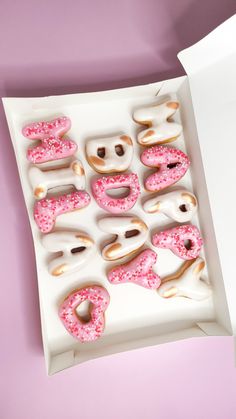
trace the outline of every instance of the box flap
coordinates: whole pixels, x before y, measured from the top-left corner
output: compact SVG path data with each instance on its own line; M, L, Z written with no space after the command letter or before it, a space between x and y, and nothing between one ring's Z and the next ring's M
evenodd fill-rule
M204 71L208 66L214 66L221 61L227 60L229 56L236 54L236 14L226 21L201 40L192 46L182 51L177 56L185 69L187 74L190 76L200 71ZM230 58L233 60L236 58L232 57ZM217 72L217 68L213 69Z
M227 297L233 332L236 335L236 209L236 195L235 191L236 175L236 14L206 37L193 46L179 53L178 57L186 70L188 74L199 140L213 219L219 253Z

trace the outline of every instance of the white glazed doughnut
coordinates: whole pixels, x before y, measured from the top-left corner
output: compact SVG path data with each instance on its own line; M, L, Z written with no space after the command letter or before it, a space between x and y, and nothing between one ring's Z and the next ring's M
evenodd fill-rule
M41 199L46 197L48 190L57 187L62 186L73 185L77 190L81 190L85 189L85 175L84 170L82 164L79 160L74 160L68 168L58 169L43 171L36 167L31 167L29 170L29 179L36 199Z
M194 194L188 191L183 189L184 190L178 190L161 195L155 197L147 200L143 205L143 209L148 213L163 213L168 217L180 223L190 221L196 212L198 207L197 200Z
M77 231L59 231L47 234L42 237L42 245L50 252L54 253L61 252L62 256L57 257L48 263L48 267L49 273L54 276L61 276L65 274L69 274L78 270L86 263L93 253L95 249L94 242L92 238L85 234Z
M204 270L205 263L202 258L198 257L196 260L190 261L185 262L177 272L164 278L163 279L160 286L158 290L159 295L164 298L183 297L189 298L195 300L201 300L205 299L209 297L211 293L211 288L209 284L201 279L201 275L203 268Z
M102 255L104 259L109 261L118 259L132 253L138 249L143 245L147 238L148 234L148 228L146 224L140 219L136 217L129 216L127 217L109 217L99 220L98 225L100 229L104 232L114 234L116 235L116 239L111 243L105 246L102 251Z
M166 101L168 102L147 107L142 107L135 111L133 115L133 119L138 123L149 127L138 134L138 142L142 145L146 145L161 144L173 141L181 134L182 130L182 126L175 122L169 121L169 118L173 116L179 107L179 102L175 101Z
M122 172L128 169L129 165L130 166L133 155L133 143L130 137L126 135L118 135L107 138L91 139L87 141L86 146L86 153L87 159L91 167L96 171L100 173L105 173Z

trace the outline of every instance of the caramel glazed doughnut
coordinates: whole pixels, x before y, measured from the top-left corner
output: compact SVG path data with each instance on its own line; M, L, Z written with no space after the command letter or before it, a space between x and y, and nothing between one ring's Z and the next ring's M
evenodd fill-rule
M182 131L182 126L175 122L170 121L169 118L173 116L179 107L179 102L175 101L168 101L161 104L154 105L147 107L142 107L137 110L133 113L133 117L134 121L140 124L145 125L149 127L138 134L138 141L142 146L157 144L162 144L173 141L178 138Z
M113 136L108 138L92 139L87 141L86 146L86 155L88 162L92 168L96 171L100 173L105 173L122 172L128 169L131 163L133 155L133 143L130 137L124 134L125 135L121 135Z

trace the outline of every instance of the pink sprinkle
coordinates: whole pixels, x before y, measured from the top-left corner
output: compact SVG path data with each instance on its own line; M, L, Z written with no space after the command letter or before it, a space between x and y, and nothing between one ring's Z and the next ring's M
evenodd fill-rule
M71 125L70 119L66 117L62 117L48 122L36 122L26 126L23 128L22 132L25 137L34 140L41 140L41 144L37 146L32 148L28 148L27 153L27 159L34 164L38 163L42 163L53 160L56 160L68 157L74 154L77 150L77 146L74 142L69 139L60 137L63 135L70 129Z
M145 181L145 188L150 191L159 191L175 183L182 178L188 169L190 161L187 155L178 149L162 146L153 146L143 151L141 155L141 160L144 165L151 167L157 167L158 169L155 173L148 176Z
M100 286L93 285L88 287L73 291L64 301L59 308L59 317L67 330L74 338L83 342L87 342L94 341L102 335L105 325L105 312L109 304L110 298L106 289ZM90 311L90 320L87 322L82 321L76 313L76 309L80 304L87 300L93 305Z
M34 218L38 226L42 233L47 233L51 231L56 221L57 216L74 210L83 208L89 204L91 199L89 194L84 191L76 191L69 194L65 194L59 197L55 198L46 198L36 202L34 208Z
M152 240L153 245L159 248L169 249L175 254L181 258L187 260L194 259L198 257L203 243L200 233L197 227L188 223L187 225L183 225L157 233L153 235Z
M147 249L143 251L129 262L118 266L112 269L108 274L108 280L113 284L117 284L129 282L132 282L139 285L149 289L157 289L161 282L160 278L152 269L153 265L156 263L157 257L156 253L150 249Z
M134 172L129 174L124 174L113 176L104 176L99 178L92 181L91 186L93 195L98 205L102 208L107 211L115 214L125 212L132 208L135 204L140 194L140 187L138 177ZM130 192L128 196L123 198L113 198L107 195L106 191L110 189L116 189L118 188L129 188Z

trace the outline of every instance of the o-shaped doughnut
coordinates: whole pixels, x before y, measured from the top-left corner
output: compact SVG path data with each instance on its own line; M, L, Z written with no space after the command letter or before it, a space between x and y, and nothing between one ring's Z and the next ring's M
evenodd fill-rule
M73 291L62 303L59 308L59 316L63 324L69 333L76 339L82 342L92 342L99 338L103 333L105 326L105 312L109 304L110 298L106 289L100 286L94 285ZM90 317L88 321L84 321L77 313L76 310L83 301L90 301Z
M98 205L105 210L112 213L116 214L128 211L134 206L140 194L140 187L138 177L134 172L129 174L124 174L112 176L106 176L96 179L91 182L91 187L93 195ZM120 188L129 188L129 195L125 197L121 197L113 198L107 195L107 190L117 189Z
M56 221L56 217L64 213L70 212L74 210L80 209L88 205L91 199L89 194L84 191L77 191L70 194L64 194L59 197L55 198L45 198L36 202L34 206L34 218L36 223L38 227L42 233L47 233L51 231Z
M174 148L162 146L153 146L143 151L141 155L141 160L144 165L151 167L156 167L158 170L154 173L148 176L145 181L145 188L149 191L159 191L175 183L183 177L187 170L190 164L190 161L187 155L180 150Z
M141 131L138 135L138 142L142 145L162 144L168 142L174 141L181 133L182 129L181 125L175 122L169 120L169 118L173 116L179 107L179 102L175 101L167 101L167 102L160 104L150 106L146 107L142 107L136 110L133 115L133 118L137 123L148 126L148 129Z
M157 289L159 286L161 281L159 276L152 269L153 265L155 264L157 259L157 255L154 251L150 249L146 249L137 256L130 261L124 264L118 266L112 269L108 274L108 280L113 284L119 284L129 282L142 286L149 289Z
M188 225L183 225L154 234L152 238L152 242L154 246L165 249L169 249L175 254L181 258L187 260L194 259L198 257L203 243L200 233L197 227L193 225L187 224Z
M148 226L139 218L130 216L128 217L109 217L99 220L98 225L101 230L108 233L115 234L116 238L113 242L105 246L102 251L102 255L104 259L109 261L118 259L132 253L143 245L147 238L148 234Z
M33 140L41 140L41 144L37 146L32 148L28 148L27 153L27 159L34 164L38 164L54 160L62 159L70 156L74 154L77 149L77 145L72 141L66 138L60 138L71 128L71 123L69 117L60 117L48 122L35 122L24 127L21 133L27 138Z
M90 166L98 172L103 173L122 172L128 169L129 165L130 166L133 155L133 143L130 137L126 135L118 135L107 138L93 139L88 140L86 144L86 156Z
M177 272L166 277L162 279L161 284L158 290L159 295L164 298L182 297L189 298L195 300L203 300L209 297L211 293L211 287L205 280L201 279L201 274L204 268L205 264L204 260L201 258L197 258L197 259L185 262Z
M197 200L194 194L186 190L177 190L161 195L157 196L146 201L143 205L144 210L148 213L163 213L168 217L176 221L181 223L185 222L190 221L196 212L198 207Z

